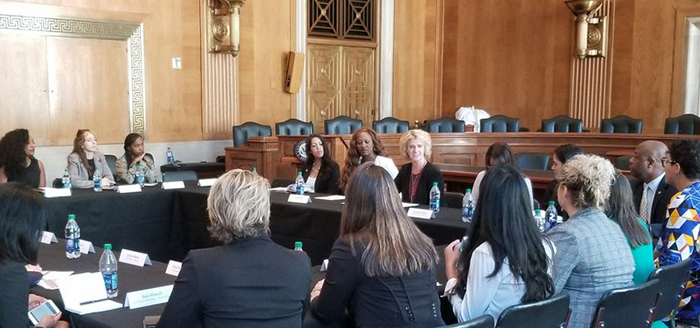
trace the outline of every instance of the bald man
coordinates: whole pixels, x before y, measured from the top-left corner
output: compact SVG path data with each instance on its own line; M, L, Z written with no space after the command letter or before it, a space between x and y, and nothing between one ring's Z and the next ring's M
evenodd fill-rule
M662 165L661 158L665 157L668 150L667 146L663 143L655 140L641 142L636 148L634 155L630 160L630 169L631 173L636 179L631 182L635 205L641 218L651 225L654 237L659 237L661 232L661 228L665 225L667 216L666 210L670 200L677 191L674 187L666 183L664 167ZM641 207L645 204L645 208Z

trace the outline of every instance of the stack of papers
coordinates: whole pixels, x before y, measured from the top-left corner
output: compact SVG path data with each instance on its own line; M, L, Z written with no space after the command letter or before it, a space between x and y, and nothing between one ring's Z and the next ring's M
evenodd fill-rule
M115 302L108 299L103 278L100 272L95 273L84 273L70 276L59 280L58 284L60 291L66 310L81 315L92 313L107 311L123 307L121 303Z

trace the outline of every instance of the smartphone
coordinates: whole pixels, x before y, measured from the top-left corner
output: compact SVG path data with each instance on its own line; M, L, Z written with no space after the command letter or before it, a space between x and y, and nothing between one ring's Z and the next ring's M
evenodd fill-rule
M44 316L49 315L53 316L60 312L56 305L50 300L48 300L28 312L29 319L31 320L32 324L36 325Z

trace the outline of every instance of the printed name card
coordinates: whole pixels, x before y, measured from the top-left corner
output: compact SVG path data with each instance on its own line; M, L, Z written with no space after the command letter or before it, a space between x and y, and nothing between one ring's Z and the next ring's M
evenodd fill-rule
M71 196L71 189L67 188L50 188L46 187L48 188L43 188L45 198L49 198L62 197L67 197Z
M181 269L181 262L170 260L166 269L165 273L169 275L178 276Z
M328 259L324 259L320 268L320 272L324 272L328 270L329 259L328 261Z
M120 254L119 258L119 262L120 262L137 266L142 267L145 265L152 265L151 261L147 254L129 250L123 249Z
M95 250L93 245L92 242L86 240L80 239L79 243L80 251L82 254L95 253Z
M127 293L125 302L123 307L128 307L131 309L135 309L158 304L166 303L171 295L174 285L165 286L154 288L131 292Z
M54 233L46 231L45 230L42 234L40 241L42 243L47 244L56 243L58 242L56 237Z
M140 185L136 184L131 184L133 185L119 185L117 188L117 192L120 193L130 193L141 192L142 190Z
M409 208L408 213L407 213L409 217L425 219L431 219L433 215L433 211L428 209L421 209L413 207Z
M215 183L217 179L215 178L210 178L208 179L199 179L198 182L198 186L201 187L210 187Z
M173 181L169 182L163 182L162 184L162 188L167 190L174 189L181 189L185 188L185 185L183 181Z
M289 203L296 203L305 204L310 203L310 197L307 195L290 194L288 200Z

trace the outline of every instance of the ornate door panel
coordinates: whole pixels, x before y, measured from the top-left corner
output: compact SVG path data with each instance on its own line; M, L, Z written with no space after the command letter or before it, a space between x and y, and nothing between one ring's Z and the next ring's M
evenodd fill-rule
M351 117L360 119L369 127L374 119L375 99L375 49L358 47L343 47L342 52L342 66L341 75L343 84L341 105L342 107L342 112Z

